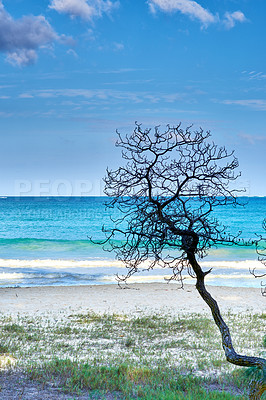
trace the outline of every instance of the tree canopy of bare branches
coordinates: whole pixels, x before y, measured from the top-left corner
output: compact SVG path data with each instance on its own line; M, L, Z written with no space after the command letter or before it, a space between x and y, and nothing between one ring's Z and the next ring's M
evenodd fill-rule
M168 126L162 133L159 127L152 129L143 129L141 125L136 123L135 128L131 134L123 136L118 132L117 146L121 148L124 164L116 170L107 170L105 181L105 193L111 198L108 207L116 207L120 212L121 217L113 221L114 225L112 229L104 229L109 250L115 251L118 259L123 261L128 269L128 274L120 279L124 280L148 263L148 269L158 265L171 268L173 272L172 278L182 280L182 273L185 269L196 278L196 287L200 295L210 308L215 322L221 332L223 348L228 361L239 366L257 366L265 372L266 360L262 358L239 355L234 349L229 330L222 317L217 303L206 289L205 278L212 270L203 271L199 262L211 247L219 244L238 245L244 244L240 238L241 233L232 235L213 215L215 208L225 206L238 206L237 191L231 188L239 175L236 171L239 164L233 153L210 142L210 132L201 130L193 131L191 126L183 130L180 124L176 126ZM265 385L262 381L256 384L251 398L256 399L265 389Z
M262 237L264 236L260 235L258 240L256 244L256 248L258 255L258 259L265 267L265 272L261 274L257 274L254 268L251 272L256 278L262 278L266 277L266 236ZM262 279L261 284L261 291L263 296L266 296L266 285ZM264 220L262 225L266 235L266 219L264 219Z

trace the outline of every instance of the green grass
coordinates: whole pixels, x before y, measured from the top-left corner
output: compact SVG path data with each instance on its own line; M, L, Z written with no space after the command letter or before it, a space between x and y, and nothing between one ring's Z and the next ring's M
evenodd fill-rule
M85 388L95 394L109 392L118 399L240 399L247 399L247 387L252 375L248 376L249 370L232 366L225 359L218 329L209 315L196 314L174 315L159 313L152 314L136 313L131 316L114 314L99 314L89 311L84 314L63 315L55 317L51 315L31 317L24 316L8 317L0 314L0 355L15 359L17 368L28 371L33 379L37 379L43 382L51 381L68 391L74 393ZM242 354L261 356L265 355L265 314L239 314L227 313L224 317L230 327L236 350ZM235 390L242 394L236 396Z
M108 366L92 365L88 363L79 363L68 360L54 360L38 368L34 368L29 371L32 378L37 379L43 382L47 381L53 382L62 387L65 391L72 392L78 392L85 389L92 391L100 391L103 393L109 392L116 393L119 398L128 399L164 400L177 399L188 399L203 400L207 399L220 400L227 400L239 399L239 396L234 395L226 391L222 391L222 386L215 383L220 390L208 390L211 380L199 378L192 375L182 375L173 369L167 368L158 368L152 369L145 367L135 367L124 364L117 366Z
M3 326L3 330L8 332L11 333L20 334L25 332L25 331L24 327L19 325L15 323L11 323L13 324L7 324Z

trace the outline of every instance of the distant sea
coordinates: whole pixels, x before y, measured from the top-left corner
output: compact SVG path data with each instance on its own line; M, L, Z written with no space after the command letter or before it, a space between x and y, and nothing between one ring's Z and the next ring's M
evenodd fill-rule
M101 225L112 226L110 219L110 210L106 211L104 205L108 198L100 197L2 197L0 201L0 287L17 287L51 285L65 285L108 284L117 282L115 278L116 273L123 275L126 271L125 267L115 259L115 254L103 251L102 246L91 243L88 238L102 239ZM256 267L258 273L263 270L262 264L257 261L257 255L254 247L221 246L210 251L208 256L202 260L201 265L205 268L213 267L213 272L208 276L207 284L214 285L248 287L261 287L261 279L255 279L248 270ZM242 207L224 207L216 211L215 216L223 223L231 227L231 231L235 233L241 230L244 238L256 238L256 234L263 234L262 222L266 215L266 197L247 197L239 199L246 205ZM131 281L138 282L162 282L172 274L170 270L157 268L151 271L142 271L133 277ZM193 279L186 277L185 283L194 283Z

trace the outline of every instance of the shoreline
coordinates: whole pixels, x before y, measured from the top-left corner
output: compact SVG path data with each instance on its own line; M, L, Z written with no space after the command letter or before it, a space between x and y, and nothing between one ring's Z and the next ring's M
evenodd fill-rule
M122 289L115 284L104 285L60 286L48 286L0 288L0 313L11 315L27 315L31 314L38 315L50 314L63 316L67 316L74 313L85 313L89 311L97 313L115 313L119 314L152 313L162 312L174 315L179 314L194 313L207 314L211 312L198 293L194 285L184 285L184 289L180 289L177 283L132 283ZM222 313L230 311L234 313L248 312L253 313L264 313L266 308L266 297L261 295L261 290L256 288L219 286L205 285L211 294L217 301Z
M89 259L85 260L77 259L3 259L0 259L0 288L21 287L55 286L96 285L117 284L116 275L126 275L127 269L122 262L112 259ZM260 280L254 278L250 271L255 270L258 275L262 275L264 271L262 263L257 260L246 259L229 261L216 259L215 261L206 260L201 262L202 269L213 269L211 274L207 275L205 282L210 286L244 287L249 288L257 288L261 289L261 284ZM134 275L128 279L128 283L133 284L158 283L163 283L172 276L172 270L155 266L153 270L147 271L150 262L146 262L141 267L139 273ZM183 279L186 284L195 285L195 279L191 277L184 271Z

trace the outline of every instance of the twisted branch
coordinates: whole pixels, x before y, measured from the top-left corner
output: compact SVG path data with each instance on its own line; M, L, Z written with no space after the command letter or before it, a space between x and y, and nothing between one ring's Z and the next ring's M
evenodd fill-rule
M206 289L204 281L205 277L211 270L203 272L197 260L205 256L210 248L219 244L231 246L253 245L253 241L242 241L240 231L233 234L213 216L214 208L240 205L237 196L239 190L232 190L231 185L240 174L236 172L238 162L233 153L209 141L211 132L200 130L192 131L191 126L183 130L180 124L176 126L167 126L165 131L161 132L159 127L152 129L142 129L141 124L136 124L133 133L124 137L118 131L118 141L116 145L122 148L122 156L125 161L124 165L114 171L107 169L105 192L110 198L107 207L118 210L120 216L114 220L115 228L102 230L106 233L106 239L103 243L108 251L115 251L117 259L123 261L129 270L126 276L118 277L119 281L123 281L143 267L143 263L149 263L147 269L151 269L158 265L165 268L171 268L173 273L172 278L180 280L182 286L184 270L196 277L196 287L200 295L210 308L215 322L221 332L223 349L227 360L233 364L247 367L254 366L262 369L265 377L266 360L262 358L239 355L234 349L228 327L222 318L217 303ZM249 399L256 399L265 389L264 383L257 382ZM172 249L178 252L173 253Z

